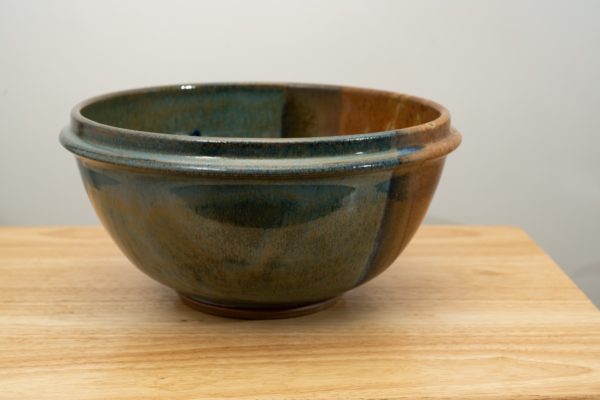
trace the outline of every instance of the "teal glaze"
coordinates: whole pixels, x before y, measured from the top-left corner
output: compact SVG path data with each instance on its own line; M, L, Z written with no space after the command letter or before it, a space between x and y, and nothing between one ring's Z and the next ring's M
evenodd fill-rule
M71 125L61 132L61 143L76 155L85 188L101 221L127 257L150 277L200 302L236 309L291 309L331 299L363 283L385 270L407 245L424 216L440 177L446 154L458 145L461 137L451 129L448 111L435 103L403 95L371 90L315 85L223 84L219 85L184 85L127 92L95 98L74 108Z

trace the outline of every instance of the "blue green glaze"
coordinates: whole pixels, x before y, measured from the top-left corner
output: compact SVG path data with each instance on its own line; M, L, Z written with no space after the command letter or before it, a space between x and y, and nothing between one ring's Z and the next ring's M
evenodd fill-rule
M372 278L386 269L407 245L425 215L441 173L446 154L457 146L461 137L451 129L447 111L432 102L394 93L328 86L227 84L223 85L187 85L128 92L96 98L75 108L71 125L60 134L63 145L76 154L84 184L100 220L129 259L149 276L187 296L210 304L241 309L277 309L299 307L333 298Z

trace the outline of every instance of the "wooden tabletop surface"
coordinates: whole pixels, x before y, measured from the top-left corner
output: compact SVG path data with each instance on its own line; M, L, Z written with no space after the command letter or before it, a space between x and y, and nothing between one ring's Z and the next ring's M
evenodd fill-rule
M206 398L289 399L600 399L600 312L522 230L509 227L424 226L394 266L370 283L345 295L339 304L321 313L295 319L263 321L230 320L203 314L184 306L173 291L149 279L131 265L100 227L0 228L0 399L195 399Z

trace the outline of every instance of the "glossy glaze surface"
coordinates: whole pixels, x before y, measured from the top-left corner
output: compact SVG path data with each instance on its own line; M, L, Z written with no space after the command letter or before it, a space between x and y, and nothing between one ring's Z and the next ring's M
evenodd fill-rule
M383 272L409 242L425 214L442 171L445 155L459 144L460 136L452 131L446 109L428 101L392 93L340 87L300 85L247 85L189 85L129 92L93 99L75 108L71 125L61 135L62 144L76 154L84 185L100 219L127 257L150 277L197 301L230 309L275 310L303 307L338 296Z

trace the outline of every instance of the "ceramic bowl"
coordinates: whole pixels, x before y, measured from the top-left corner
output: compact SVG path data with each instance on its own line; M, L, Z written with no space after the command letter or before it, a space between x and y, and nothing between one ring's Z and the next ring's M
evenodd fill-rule
M341 294L366 282L384 271L407 245L423 219L439 179L446 155L460 144L460 135L451 128L448 110L433 102L397 93L337 86L293 84L189 84L128 91L100 96L75 106L70 125L61 132L60 142L75 155L86 190L100 220L126 256L147 275L178 292L187 304L209 313L242 318L274 318L295 316L313 312L332 304Z

